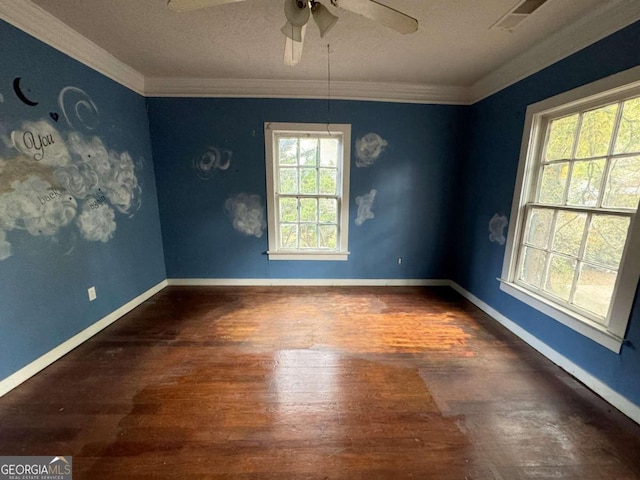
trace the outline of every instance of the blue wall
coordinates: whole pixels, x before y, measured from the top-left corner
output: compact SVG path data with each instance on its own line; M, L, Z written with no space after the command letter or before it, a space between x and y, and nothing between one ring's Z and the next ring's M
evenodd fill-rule
M345 262L267 261L267 233L254 237L235 230L224 206L227 200L240 193L258 196L265 207L264 122L327 122L327 102L316 100L151 98L147 100L1 21L0 75L0 379L5 378L165 278L450 278L553 348L636 403L640 405L640 306L635 308L627 337L638 349L625 346L618 356L501 292L495 279L500 275L505 247L488 241L488 222L495 212L509 216L526 106L564 91L640 64L640 24L635 24L470 107L341 101L331 101L331 122L352 124L352 148L358 138L373 131L389 143L374 165L358 169L352 156L349 260ZM378 191L373 210L376 217L356 226L357 198L373 189ZM198 163L209 151L223 155L218 167L204 172ZM29 138L40 135L50 145L41 152ZM86 290L96 285L99 299L89 304Z
M153 286L165 278L154 173L144 98L123 87L5 23L0 21L0 189L0 381ZM93 303L88 301L87 288L96 286L98 297Z
M460 160L456 149L457 127L466 107L419 105L346 101L331 101L331 122L352 124L352 151L357 139L373 131L389 144L372 166L357 168L355 154L351 158L349 256L346 262L308 261L269 261L265 253L268 247L267 230L259 237L247 235L235 230L224 208L226 200L240 193L259 196L262 205L266 206L266 187L264 141L264 122L297 122L322 123L327 121L327 101L316 100L150 98L148 104L158 188L166 266L168 278L448 278L451 215L455 166ZM211 147L232 153L230 167L225 170L219 169L204 180L193 164ZM372 188L377 190L373 211L375 217L358 226L354 223L357 213L356 197L368 194ZM227 156L220 163L226 165Z
M533 335L635 403L640 404L640 309L636 302L628 332L628 338L634 346L624 345L621 355L617 355L502 292L496 279L501 273L505 247L488 241L488 222L494 213L504 212L508 217L511 206L527 105L640 64L640 23L637 23L575 54L476 104L471 107L468 151L465 162L461 201L458 205L459 222L457 226L458 250L457 261L452 277L463 287L506 316Z

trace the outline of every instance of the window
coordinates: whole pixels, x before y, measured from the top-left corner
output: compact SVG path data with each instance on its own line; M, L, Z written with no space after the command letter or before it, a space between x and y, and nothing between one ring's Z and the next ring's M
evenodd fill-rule
M350 125L266 123L265 128L269 249L268 254L270 260L346 260L348 255L349 179L350 153Z
M640 70L634 69L528 107L513 213L501 285L502 289L613 350L620 351L640 274L640 230L634 221L640 197L640 82L624 85L631 78L640 79Z

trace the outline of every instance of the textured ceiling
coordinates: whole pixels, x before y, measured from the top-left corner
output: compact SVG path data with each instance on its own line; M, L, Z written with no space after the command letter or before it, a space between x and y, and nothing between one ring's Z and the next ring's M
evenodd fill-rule
M339 81L401 83L453 86L471 86L494 70L564 27L580 19L597 7L601 8L609 0L550 0L512 32L490 29L496 21L516 4L518 0L380 0L418 19L420 26L415 34L401 35L356 14L325 4L341 19L323 40L312 22L308 27L301 64L293 67L286 67L282 61L284 38L280 30L284 22L283 0L251 0L180 14L169 11L164 0L32 0L36 4L146 77L170 77L228 79L326 80L328 63L327 43L330 47L331 79Z

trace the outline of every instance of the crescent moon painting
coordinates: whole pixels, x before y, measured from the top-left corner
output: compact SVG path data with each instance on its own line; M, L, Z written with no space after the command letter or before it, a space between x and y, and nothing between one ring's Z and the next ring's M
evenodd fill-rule
M35 102L26 97L22 90L20 86L21 77L16 77L14 80L13 85L16 95L21 101L27 105L31 106L35 106L38 105L38 102Z

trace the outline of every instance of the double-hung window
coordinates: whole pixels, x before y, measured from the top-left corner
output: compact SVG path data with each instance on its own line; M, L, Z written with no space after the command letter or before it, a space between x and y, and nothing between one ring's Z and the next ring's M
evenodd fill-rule
M531 106L528 110L508 243L501 283L502 289L609 348L618 352L623 340L640 273L640 229L635 219L640 197L640 82L623 85L631 79L640 79L640 70L634 69Z
M349 179L350 153L350 125L265 123L265 149L266 157L269 257L273 260L346 260L348 255Z

